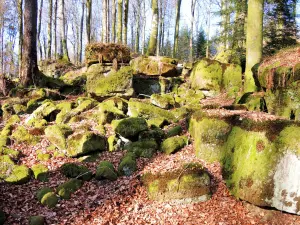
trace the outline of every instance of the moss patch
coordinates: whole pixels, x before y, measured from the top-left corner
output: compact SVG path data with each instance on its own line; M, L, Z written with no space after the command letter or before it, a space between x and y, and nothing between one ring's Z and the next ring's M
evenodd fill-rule
M115 132L126 138L132 138L130 139L137 137L139 133L148 129L148 126L146 120L143 118L127 118L119 121L115 121L113 124L113 125Z
M11 137L14 140L18 143L26 142L24 143L29 144L34 145L38 143L39 139L39 137L32 135L28 132L26 128L22 126L18 126L16 130L15 129Z
M61 173L67 177L70 178L76 178L82 180L87 181L91 179L93 174L92 173L87 167L78 165L73 163L64 163L60 168Z
M49 171L47 167L41 164L37 164L33 166L31 167L33 168L31 168L33 172L35 179L36 179L43 182L47 182L48 180L48 171Z
M136 160L134 155L133 155L127 154L129 155L125 155L121 161L118 167L118 172L120 175L131 176L137 169L137 165Z
M56 147L60 150L66 150L67 148L66 139L72 132L72 131L70 127L66 125L52 125L54 126L50 126L45 129L45 135L48 140Z
M30 179L31 173L30 169L25 166L26 165L23 165L19 166L14 166L10 175L6 178L5 179L6 182L14 184L22 184L27 183Z
M162 142L161 147L161 151L162 151L167 154L171 154L176 152L178 151L188 144L188 138L185 136L178 136L176 137L172 137L167 139Z
M45 218L42 216L31 216L29 219L29 225L44 225L45 221Z
M117 180L118 177L117 172L116 172L112 163L107 161L102 161L98 166L96 171L96 175L95 177L97 180L106 179L113 181Z
M83 184L83 181L76 179L70 179L70 180L58 186L57 191L58 194L61 198L66 199L70 199L72 194L78 190L80 189Z
M141 140L143 141L139 141L130 143L124 147L128 152L132 152L138 157L151 158L158 148L158 146L155 140Z

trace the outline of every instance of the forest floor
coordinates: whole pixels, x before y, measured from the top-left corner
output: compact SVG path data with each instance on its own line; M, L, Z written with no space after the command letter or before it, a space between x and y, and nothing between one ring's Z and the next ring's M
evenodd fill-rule
M50 209L40 204L36 198L36 191L45 186L54 188L68 179L59 172L60 166L68 162L78 162L78 159L62 157L41 162L50 169L49 182L43 182L33 179L24 185L10 185L6 183L0 183L0 208L9 215L5 224L28 224L28 217L36 215L45 216L47 224L127 224L207 224L211 225L252 224L278 225L289 224L300 224L300 216L294 215L271 209L263 209L252 205L246 202L238 200L230 194L222 177L221 167L219 163L209 164L195 157L193 145L189 145L175 154L169 155L158 153L151 159L138 158L138 171L129 177L119 177L117 181L100 181L93 179L86 183L76 192L72 196L70 200L60 200L55 208ZM156 172L175 170L183 161L188 162L201 162L208 170L212 179L212 198L205 202L182 204L175 202L157 202L148 199L146 190L141 181L141 175L147 171ZM35 147L12 143L11 148L18 150L23 153L18 163L31 167L37 163L36 150L45 151L50 144L44 137ZM113 163L116 168L125 151L116 151L114 152L104 152L100 154L96 161L81 163L94 172L100 161L107 160ZM259 119L267 115L262 113L251 113L251 116ZM211 110L212 113L225 113L221 110ZM275 117L268 115L268 119L274 119ZM208 101L201 104L209 104ZM221 104L218 100L213 100ZM186 128L185 124L181 125Z

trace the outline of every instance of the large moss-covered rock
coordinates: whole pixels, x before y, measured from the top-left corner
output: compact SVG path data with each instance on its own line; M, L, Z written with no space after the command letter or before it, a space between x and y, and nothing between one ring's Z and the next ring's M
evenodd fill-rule
M60 79L66 84L72 86L81 86L85 84L86 82L86 75L84 73L86 72L87 68L86 67L76 70L69 71L61 76Z
M242 87L242 67L239 65L234 64L231 64L227 65L223 75L222 84L222 88L227 91L230 95L234 95L235 93L239 92Z
M37 165L33 165L31 169L32 169L35 179L36 179L40 181L44 182L48 181L48 171L49 171L47 167L41 164L35 164Z
M175 106L175 100L173 94L155 94L151 95L151 102L152 104L164 109L168 109L176 107Z
M2 149L0 146L0 155L6 155L12 158L13 159L17 159L20 154L20 151L16 150L6 147L2 147Z
M9 176L5 178L5 181L9 183L16 184L23 184L29 181L30 180L31 172L29 168L24 165L19 166L17 165L13 167L11 172Z
M161 151L162 151L167 154L171 154L176 152L183 148L184 147L188 144L188 138L185 136L175 136L177 137L172 137L168 138L162 142L161 147Z
M136 95L137 96L142 96L140 97L146 96L150 96L153 94L158 94L162 92L162 86L158 77L152 77L146 76L148 77L143 76L139 76L135 75L133 78L133 88Z
M133 95L132 82L132 71L131 67L127 66L126 67L122 67L120 70L116 71L113 70L103 76L96 75L87 77L87 92L91 94L93 96L107 98L107 97L116 96L130 97Z
M58 198L54 192L49 192L44 195L43 196L40 202L44 205L48 207L49 208L54 208L58 202Z
M51 142L51 144L58 148L59 150L63 151L67 149L67 144L66 139L72 132L71 128L69 126L65 125L52 125L54 126L50 126L45 129L45 135L47 139Z
M133 152L137 157L150 158L152 157L154 153L158 150L158 146L155 140L141 140L143 141L132 142L126 145L125 146L124 148L129 152Z
M192 71L190 79L192 88L202 90L207 90L218 93L221 91L222 82L223 70L222 65L220 62L208 59L202 59L202 60L196 63Z
M56 110L56 106L50 101L46 101L31 114L26 120L27 124L32 123L32 120L40 120L48 117L48 120L50 120L51 113L52 113Z
M160 128L159 127L151 126L149 130L141 132L140 134L139 132L139 138L140 142L142 140L154 140L158 143L159 143L164 139L165 135L164 131Z
M141 101L134 99L130 99L129 103L128 104L128 115L134 117L142 117L146 119L161 119L162 121L166 121L170 123L172 122L176 122L176 118L175 117L172 113L171 111L165 110L151 104Z
M83 184L83 182L82 180L74 179L73 178L62 184L57 187L57 192L60 197L64 199L70 199L72 194L81 188Z
M118 176L112 163L107 161L102 161L98 166L97 168L95 177L97 180L106 179L113 181L117 180Z
M222 63L227 64L234 64L239 65L241 64L241 60L240 60L238 52L236 50L228 49L223 50L222 48L222 50L218 52L214 59Z
M122 159L118 167L118 173L121 175L130 176L137 170L137 166L136 159L134 154L126 154Z
M223 151L223 147L226 142L232 126L222 119L205 117L202 113L195 113L192 117L190 121L190 125L189 130L191 134L194 139L194 144L195 152L196 156L206 161L211 163L217 161L221 161L223 157L224 152Z
M45 221L45 218L42 216L31 216L29 219L29 225L44 225Z
M11 134L11 139L12 139L18 143L22 143L23 142L27 144L33 145L37 144L40 138L37 136L30 134L28 130L24 127L22 126L18 126L16 130L15 129L12 135Z
M142 180L147 189L148 197L153 200L161 201L165 201L174 200L186 203L191 202L199 202L209 200L211 195L210 186L211 182L210 177L208 173L201 164L195 163L190 163L184 165L182 169L178 169L174 171L162 173L153 174L151 173L147 173L142 176Z
M67 141L67 147L68 145L67 151L67 155L71 157L76 157L90 153L98 151L102 151L106 150L106 139L103 137L98 135L91 132L83 132L79 133L76 133L69 137Z
M71 102L62 102L56 105L57 110L61 110L60 111L57 115L55 120L57 124L59 124L63 123L64 119L69 112L73 109L74 104Z
M155 76L174 77L179 75L177 72L176 68L178 61L175 59L164 57L156 57L152 56L148 57L141 56L131 61L131 65L134 71L134 74L140 75Z
M13 162L9 155L1 155L0 158L0 179L4 179L10 176L12 171L13 171L13 169L15 165L14 160Z
M91 179L93 174L92 173L87 167L79 165L72 163L64 163L60 168L61 173L65 175L66 177L71 178L76 178L82 180L87 181Z
M116 133L121 135L123 137L133 139L137 137L139 133L148 129L148 126L146 120L143 118L127 118L117 121L113 121L113 126Z
M95 63L106 63L113 62L114 58L117 62L122 63L129 63L129 62L131 58L130 53L130 49L126 46L121 44L111 43L106 44L104 43L92 43L88 45L87 44L85 51L86 62L88 66Z

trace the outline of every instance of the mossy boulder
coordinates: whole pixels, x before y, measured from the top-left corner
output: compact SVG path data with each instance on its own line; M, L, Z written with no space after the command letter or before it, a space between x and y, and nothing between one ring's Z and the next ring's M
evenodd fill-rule
M4 147L8 144L10 143L10 139L7 137L9 136L3 135L3 137L1 133L0 140L0 149L4 149L2 148Z
M121 135L121 136L126 138L133 139L137 137L139 133L148 129L148 126L146 120L143 118L126 118L118 121L114 121L113 124L112 124L116 133Z
M111 135L110 137L109 135L108 142L108 150L111 152L116 151L118 147L117 145L118 141L118 137L117 139L116 135Z
M58 198L54 192L47 192L47 193L43 195L42 199L39 201L43 204L42 205L49 207L47 208L54 208L58 202Z
M29 168L24 165L17 165L13 167L11 172L9 176L5 178L5 181L12 184L22 184L26 183L30 180L31 174L31 172Z
M164 131L160 128L159 127L151 126L149 130L141 132L140 134L139 132L139 138L140 142L142 140L154 140L158 143L159 143L164 139L165 135Z
M62 102L58 104L57 103L56 108L61 111L57 114L56 119L57 120L55 120L57 124L59 124L63 123L63 121L65 117L73 108L74 104L71 102Z
M194 139L194 144L195 152L196 156L206 161L211 163L217 161L221 161L223 157L224 151L223 153L223 148L231 131L232 126L224 120L216 118L211 118L200 115L196 113L191 117L189 130L191 134Z
M4 147L1 148L0 146L0 155L6 155L14 159L17 159L20 154L20 151L15 150L10 148Z
M10 176L12 172L15 165L14 161L9 157L11 156L5 155L1 155L0 158L0 179L4 179Z
M121 175L130 176L137 170L137 166L136 159L134 154L126 154L122 159L118 167L118 173Z
M17 115L12 115L6 122L6 126L15 125L21 122L20 117Z
M268 111L267 108L266 102L264 97L265 96L260 93L246 93L239 99L238 100L237 104L245 106L248 111L260 111L264 112Z
M87 69L86 67L76 70L73 70L69 71L61 76L59 79L60 79L66 84L72 86L81 86L85 84L87 79L85 73Z
M146 76L148 77L143 76L139 76L135 75L133 78L133 88L136 95L137 96L142 96L140 97L146 96L150 96L153 94L158 94L162 92L162 85L161 85L159 77L152 77Z
M35 164L37 165L33 165L31 169L33 172L35 179L36 179L43 182L47 182L48 180L48 173L49 169L45 166L41 164Z
M88 154L93 152L102 151L106 150L106 141L105 137L86 131L87 132L76 133L71 136L67 139L67 147L68 145L67 151L67 155L70 157L76 157Z
M28 130L23 126L18 126L17 129L16 128L10 138L18 143L22 143L23 142L30 145L34 145L37 144L40 138L37 136L30 134Z
M192 88L202 90L208 90L213 92L218 93L221 91L222 80L223 74L223 68L221 63L217 61L208 59L202 59L202 60L196 63L192 71L190 79Z
M67 144L66 139L72 132L71 128L69 126L65 125L54 125L52 126L48 126L45 130L45 135L47 139L51 142L51 144L58 148L59 150L63 151L67 149Z
M138 75L155 76L174 77L179 75L177 72L176 68L178 61L175 59L164 57L156 57L152 56L148 57L142 56L131 61L131 65L135 74Z
M45 218L42 216L30 216L29 221L29 225L44 225L45 221Z
M179 125L176 126L171 128L167 131L166 137L169 138L175 136L180 135L183 131L182 127Z
M194 90L192 89L185 83L179 87L175 93L174 98L176 102L182 106L189 105L199 105L201 100L205 98L205 96L202 91L198 90Z
M168 109L176 107L175 106L175 100L173 94L155 94L151 95L151 102L152 104L164 109Z
M234 64L239 65L241 64L241 60L237 51L236 50L232 50L227 49L219 51L217 55L216 55L214 59L222 63L227 64Z
M93 96L103 98L111 97L113 96L130 97L133 95L132 82L132 71L131 67L125 66L127 67L122 67L120 70L116 71L113 70L103 76L88 76L87 81L87 92Z
M151 158L153 155L158 149L158 145L155 140L141 140L143 141L132 142L126 145L125 146L124 148L129 152L135 153L136 157Z
M96 176L94 177L98 180L107 179L113 181L117 180L118 176L112 163L108 161L102 161L98 166L96 172Z
M176 118L175 117L172 113L171 111L165 110L146 102L144 102L134 99L130 99L129 103L128 104L128 115L134 117L142 117L146 119L160 119L164 121L164 120L170 123L172 122L176 122Z
M87 167L79 165L72 163L64 163L60 168L61 173L67 177L70 178L76 178L82 180L87 181L91 179L93 174L92 173Z
M1 137L6 137L11 135L13 129L13 125L9 124L6 123L5 127L1 130Z
M70 199L72 194L81 188L83 184L83 181L81 180L75 179L73 178L62 184L57 187L57 192L60 197L64 199Z
M168 138L162 142L161 147L161 151L162 151L168 155L176 152L180 150L185 147L188 143L188 138L185 136L175 136L177 137L172 137Z
M13 108L16 114L19 115L24 114L26 111L27 107L24 105L20 104L17 104L13 105Z
M170 200L184 203L197 202L201 202L206 201L210 199L211 195L210 187L211 183L210 177L208 173L201 164L195 163L188 163L183 166L179 169L169 172L161 173L155 173L157 174L149 173L143 174L142 179L143 183L147 189L148 197L153 200L162 201L170 201Z
M231 64L227 65L223 75L222 84L222 88L230 95L234 95L241 90L242 86L242 67L239 65L234 64Z
M48 187L44 187L40 189L39 189L36 194L36 196L39 202L40 201L41 201L45 194L53 192L53 189L52 189Z
M52 113L54 113L56 111L56 107L55 104L50 101L46 101L39 107L26 119L26 123L32 123L32 120L41 120L45 118L46 118L50 121L52 121L54 120L56 115L52 116L53 117L52 119L50 118Z

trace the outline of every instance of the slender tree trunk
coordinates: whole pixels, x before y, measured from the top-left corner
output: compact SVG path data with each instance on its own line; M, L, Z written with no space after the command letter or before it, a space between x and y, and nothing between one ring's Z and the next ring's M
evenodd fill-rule
M158 29L158 20L159 16L158 7L158 0L152 0L152 15L153 13L152 20L152 25L150 39L148 48L147 55L152 55L152 56L156 54L157 47Z
M103 43L107 43L108 42L107 37L107 20L108 22L107 13L108 9L107 4L107 0L103 0L102 3L102 32L101 39Z
M19 70L19 74L21 74L22 57L23 39L23 6L23 0L18 0L18 22L19 28L18 26L19 33L19 37L18 56Z
M116 0L112 0L112 42L115 43L116 41Z
M118 17L117 32L117 41L118 43L122 43L122 20L123 16L122 18L123 8L123 0L118 0Z
M47 53L47 57L50 61L51 57L52 43L52 19L53 11L52 7L53 3L53 0L49 0L49 13L48 30L48 38Z
M194 22L195 6L196 0L192 0L191 7L191 17L192 15L191 22L191 31L189 45L190 45L189 60L191 63L193 60L193 40L194 36L193 35L194 26Z
M80 38L79 43L80 41L79 48L79 58L78 56L79 63L82 63L82 56L83 40L83 28L84 20L85 4L83 0L82 2L82 13L81 17L80 30Z
M128 33L127 28L128 24L128 20L129 4L129 0L125 0L124 5L124 19L123 34L123 39L124 37L123 43L126 44L127 44L127 39Z
M61 0L60 11L61 21L61 28L60 26L61 32L61 51L64 59L68 61L70 61L69 55L68 53L66 31L67 31L66 27L65 10L65 0Z
M139 52L140 38L140 23L141 11L140 0L137 0L137 11L135 19L136 21L136 28L135 43L135 52L137 53Z
M208 12L207 31L207 35L206 50L206 58L209 58L209 51L210 45L209 47L210 35L211 17L211 4L212 4L211 0L209 0L209 7Z
M40 60L44 59L43 58L41 41L40 40L41 27L42 21L43 4L43 0L41 0L39 12L39 16L38 31L38 43L40 54Z
M57 58L57 11L58 5L57 1L59 0L55 0L54 11L54 33L53 31L54 35L54 56L56 60Z
M221 9L222 25L221 23L222 31L222 39L223 49L228 49L229 39L228 41L229 33L229 29L230 17L229 8L229 4L228 0L222 0L221 3Z
M37 33L37 10L38 6L37 4L37 0L25 0L24 21L24 45L23 52L22 67L22 71L20 75L20 80L22 85L26 87L33 84L37 81L38 72L37 59L37 49L36 45Z
M252 70L254 66L260 62L262 58L263 36L263 18L264 0L249 0L248 3L247 31L246 42L246 67L244 87L244 92L253 92L257 90L254 79Z
M86 25L87 39L88 45L91 41L91 22L92 6L92 0L86 0L87 15L86 16Z
M172 56L173 58L177 56L176 55L178 51L178 46L179 30L180 15L181 1L183 0L177 0L176 11L176 22L175 26L174 41L174 45L173 52Z
M142 36L142 55L146 54L145 53L145 37L146 17L145 1L143 1L143 21Z

